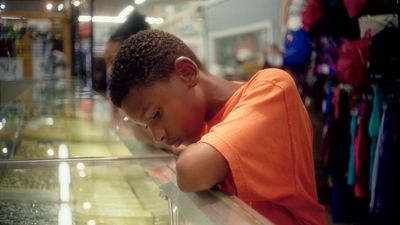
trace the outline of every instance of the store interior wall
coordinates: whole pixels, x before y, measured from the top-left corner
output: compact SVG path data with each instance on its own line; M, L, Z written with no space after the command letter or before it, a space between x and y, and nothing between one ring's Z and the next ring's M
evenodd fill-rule
M207 22L205 30L207 33L218 32L216 31L226 30L238 27L246 26L263 21L270 21L273 29L273 42L281 42L280 29L281 25L280 16L281 0L254 0L250 1L232 0L228 0L226 1L221 1L215 4L210 5L204 9L205 18Z

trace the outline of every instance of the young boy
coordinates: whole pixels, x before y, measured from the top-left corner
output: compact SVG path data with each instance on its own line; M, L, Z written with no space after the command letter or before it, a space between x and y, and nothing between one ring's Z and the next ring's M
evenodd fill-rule
M312 145L312 129L308 115L292 79L286 72L276 69L260 70L247 83L242 84L221 79L208 73L188 46L175 36L158 30L146 30L133 35L123 43L114 62L110 87L110 95L114 104L122 109L133 121L149 129L156 141L166 143L175 147L186 145L179 153L176 165L178 185L182 191L198 191L208 189L216 185L223 191L237 196L274 223L287 225L294 224L325 224L324 210L317 200L313 166Z

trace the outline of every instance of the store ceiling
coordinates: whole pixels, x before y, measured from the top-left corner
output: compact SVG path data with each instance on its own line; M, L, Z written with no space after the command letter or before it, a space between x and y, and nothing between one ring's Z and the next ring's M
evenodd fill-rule
M119 14L120 11L129 5L134 5L135 9L139 11L147 16L154 16L152 17L164 16L162 15L165 11L174 12L179 11L188 4L195 2L204 2L207 0L146 0L143 4L139 5L135 5L134 0L80 0L84 3L80 6L81 10L81 14L88 14L89 10L89 2L92 1L94 4L94 15L109 16L115 16ZM51 1L55 6L59 3L67 3L71 0L0 0L0 2L5 2L7 11L45 11L46 4Z
M159 10L164 7L170 6L179 8L183 5L194 1L182 0L146 0L143 4L139 5L135 5L133 0L94 0L95 12L96 15L106 15L113 16L117 15L122 9L129 5L134 5L136 9L145 14L153 13ZM148 15L151 16L153 15Z

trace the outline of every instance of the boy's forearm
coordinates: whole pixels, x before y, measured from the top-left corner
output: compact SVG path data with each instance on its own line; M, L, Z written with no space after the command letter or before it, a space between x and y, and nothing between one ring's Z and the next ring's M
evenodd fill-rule
M223 180L229 172L228 164L221 154L213 147L205 143L197 143L189 145L185 148L179 150L179 154L176 165L177 181L179 187L182 191L189 192L207 190Z

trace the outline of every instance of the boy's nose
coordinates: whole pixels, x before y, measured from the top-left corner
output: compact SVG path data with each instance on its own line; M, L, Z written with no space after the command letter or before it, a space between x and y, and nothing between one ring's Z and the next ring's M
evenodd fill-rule
M154 141L159 142L164 142L166 139L166 133L164 129L160 127L156 126L149 126L151 132L153 137Z

